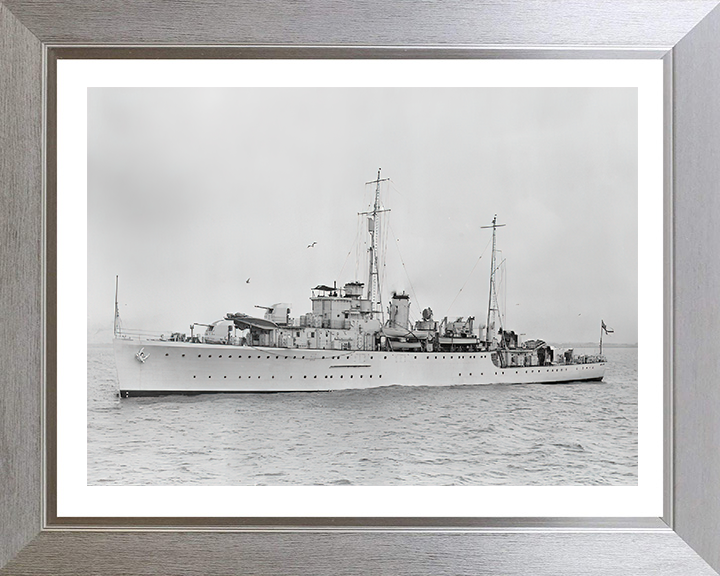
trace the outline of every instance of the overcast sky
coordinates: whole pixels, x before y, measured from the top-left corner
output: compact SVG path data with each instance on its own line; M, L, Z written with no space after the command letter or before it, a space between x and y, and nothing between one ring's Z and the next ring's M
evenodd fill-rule
M231 311L262 315L254 306L291 302L294 317L310 311L310 289L316 285L367 280L366 226L357 213L370 208L378 167L391 182L382 186L383 205L390 210L383 288L385 303L391 290L406 291L413 301L412 318L419 318L421 308L432 307L436 319L473 315L483 320L487 312L491 231L479 228L499 216L498 246L506 263L505 284L499 288L507 309L506 328L554 342L597 341L601 317L615 332L610 341L635 343L638 329L638 218L637 91L633 89L450 88L428 89L137 89L89 89L88 102L88 335L92 341L109 341L112 327L115 274L120 275L120 309L125 329L188 332L190 322L211 322Z

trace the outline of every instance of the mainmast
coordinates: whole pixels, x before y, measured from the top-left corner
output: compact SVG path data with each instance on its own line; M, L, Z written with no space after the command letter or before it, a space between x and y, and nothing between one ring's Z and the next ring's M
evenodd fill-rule
M375 304L379 304L379 310L384 317L382 305L379 275L379 257L378 238L380 229L378 218L378 214L389 210L380 209L380 183L390 178L380 179L381 170L378 168L378 175L376 180L365 183L368 184L376 184L375 197L372 211L361 213L370 216L368 219L368 231L371 237L371 245L369 249L369 276L367 297L371 304L371 309L373 312L377 311Z
M491 326L494 328L496 314L499 315L499 307L497 295L495 278L496 266L496 229L505 226L505 224L497 224L497 215L494 216L491 226L482 226L483 229L489 228L493 229L491 258L490 277L489 299L486 329L486 340L488 344L492 341Z
M113 329L114 327L114 337L118 336L119 315L118 298L118 275L116 275L115 298L114 324Z

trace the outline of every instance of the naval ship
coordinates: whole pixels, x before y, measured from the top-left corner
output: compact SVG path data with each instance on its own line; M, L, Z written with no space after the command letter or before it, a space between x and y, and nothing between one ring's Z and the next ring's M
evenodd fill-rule
M116 287L114 331L114 347L120 397L176 394L314 392L394 386L445 386L498 384L557 383L602 380L607 363L600 347L600 355L575 355L572 349L559 350L540 339L521 341L519 333L505 329L499 307L496 282L497 263L496 236L499 225L495 216L490 225L480 227L492 230L489 295L486 323L475 322L475 317L435 320L431 308L425 308L418 321L410 322L410 295L393 292L385 309L381 297L379 239L380 219L387 212L380 203L380 184L386 180L378 178L366 184L375 184L374 203L369 211L360 213L367 218L369 269L367 282L351 281L340 287L320 284L311 289L311 312L292 318L290 304L280 303L265 307L262 317L236 312L208 324L193 323L189 334L176 332L151 338L121 329ZM203 326L203 335L194 331Z

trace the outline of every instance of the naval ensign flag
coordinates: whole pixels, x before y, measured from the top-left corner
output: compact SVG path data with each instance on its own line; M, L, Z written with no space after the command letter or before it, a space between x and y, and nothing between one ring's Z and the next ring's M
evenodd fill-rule
M602 340L603 332L607 334L613 333L615 331L611 329L608 329L606 325L602 319L601 321L601 325L600 344L600 355L602 355Z

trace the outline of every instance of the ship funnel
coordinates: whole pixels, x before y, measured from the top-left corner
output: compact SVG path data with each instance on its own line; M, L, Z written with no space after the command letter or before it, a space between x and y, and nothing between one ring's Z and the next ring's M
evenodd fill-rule
M390 322L390 326L399 328L408 329L409 327L409 313L410 303L409 296L404 293L401 294L393 293L389 308Z

